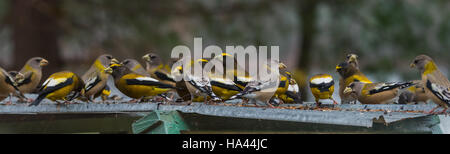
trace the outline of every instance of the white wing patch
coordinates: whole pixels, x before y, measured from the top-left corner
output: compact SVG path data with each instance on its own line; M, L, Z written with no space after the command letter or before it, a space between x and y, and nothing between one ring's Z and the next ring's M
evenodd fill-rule
M66 81L68 79L66 78L55 78L57 79L53 78L48 78L50 79L47 79L44 83L45 86L50 87L55 86L61 83Z
M293 84L295 85L289 85L288 90L289 91L298 93L299 91L299 89L298 84Z
M311 83L314 84L319 85L320 84L329 83L333 81L334 80L330 77L326 77L324 78L318 78L311 80Z
M249 77L240 76L238 77L237 78L238 81L246 82L250 82L254 81L253 78Z
M211 78L212 81L215 81L223 84L230 85L234 85L234 82L231 80L226 78L222 78L218 77L220 78Z
M159 82L159 81L153 78L149 77L137 77L136 80L142 81L146 81Z
M98 76L93 77L95 78L89 78L85 85L85 89L88 89L91 85L92 87L91 83L92 84L96 81Z
M441 86L437 85L433 83L431 85L433 91L437 92L437 93L443 97L441 98L445 100L444 101L450 102L450 88L445 88Z

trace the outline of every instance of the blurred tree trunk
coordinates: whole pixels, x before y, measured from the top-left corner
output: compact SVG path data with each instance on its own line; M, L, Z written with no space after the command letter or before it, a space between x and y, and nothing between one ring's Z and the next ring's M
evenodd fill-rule
M299 43L301 45L300 48L301 53L297 68L299 68L301 72L300 89L302 100L305 101L307 97L306 90L308 86L308 79L307 79L311 62L310 61L311 48L314 42L316 31L316 16L317 6L319 2L318 0L308 0L306 1L300 1L298 7L299 11L299 15L301 18L301 27L300 36L302 36Z
M58 22L61 15L60 5L62 1L58 0L10 0L11 7L10 12L10 20L13 33L12 37L14 46L14 69L17 70L21 68L28 59L37 56L42 57L48 60L51 63L43 69L45 78L47 76L51 73L58 71L63 64L59 51L58 39L59 35L59 27Z

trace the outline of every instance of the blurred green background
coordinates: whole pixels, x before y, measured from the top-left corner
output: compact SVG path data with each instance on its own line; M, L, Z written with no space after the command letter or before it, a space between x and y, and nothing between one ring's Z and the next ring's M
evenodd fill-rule
M109 53L122 60L126 58L134 58L138 59L147 52L158 52L167 61L173 47L180 45L193 46L193 37L202 37L204 46L217 45L223 48L227 45L249 45L280 46L280 58L294 72L299 83L305 87L307 78L316 73L329 73L336 77L336 84L338 76L334 69L337 64L343 61L347 53L356 53L360 56L361 68L370 78L376 81L410 80L420 78L418 72L409 68L409 64L416 55L424 53L433 57L442 71L447 75L450 44L450 1L438 0L431 1L423 0L396 1L390 0L336 0L332 1L318 0L225 0L186 0L182 1L160 0L135 0L131 1L117 0L0 0L0 62L0 66L8 70L19 70L27 59L36 56L44 57L50 61L50 65L43 70L45 74L68 69L80 74L86 71L96 57L103 53Z

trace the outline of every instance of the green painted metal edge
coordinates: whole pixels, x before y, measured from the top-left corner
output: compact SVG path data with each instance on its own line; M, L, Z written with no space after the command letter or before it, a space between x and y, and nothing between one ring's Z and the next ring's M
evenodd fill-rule
M149 113L149 114L138 120L132 124L132 130L134 134L180 134L182 130L183 131L189 130L189 129L181 115L178 111L162 111L156 110Z
M435 115L432 115L431 118L433 126L432 124L430 128L432 132L432 134L443 134L443 130L442 132L440 125L440 120L439 116Z

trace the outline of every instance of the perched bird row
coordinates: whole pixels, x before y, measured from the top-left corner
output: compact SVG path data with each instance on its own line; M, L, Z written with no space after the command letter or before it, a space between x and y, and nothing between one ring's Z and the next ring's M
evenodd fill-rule
M141 101L156 98L166 99L169 103L174 101L215 103L235 99L242 99L246 102L251 102L257 105L265 105L269 106L280 103L302 103L298 85L285 65L277 61L271 60L269 65L263 65L260 69L270 72L275 71L269 66L277 66L278 73L272 79L278 80L264 80L250 76L248 72L237 64L236 58L231 55L224 53L210 59L176 59L182 63L168 65L164 65L161 58L155 52L142 56L146 66L141 65L137 59L126 59L121 62L107 54L99 56L84 75L80 77L73 72L65 71L54 73L39 87L42 76L42 68L50 63L43 58L36 57L29 60L20 71L12 71L8 72L0 68L0 100L14 96L18 97L22 101L33 102L29 105L37 105L45 98L57 102L61 100L67 103L75 99L85 100L89 102L94 102L95 98L101 96L102 100L107 100L111 90L106 81L111 75L114 80L114 86L125 95L134 99L130 102ZM359 67L358 56L354 54L349 54L344 61L336 66L336 70L340 76L339 83L339 95L341 99L341 104L354 103L358 101L363 104L377 104L425 102L432 99L438 106L429 113L433 113L438 107L443 107L445 112L450 104L450 82L439 70L435 62L429 57L425 55L417 56L411 65L419 70L421 74L421 80L402 82L374 82L362 73ZM328 74L319 74L310 78L309 83L313 95L317 104L320 105L320 99L331 99L335 105L337 103L332 96L334 92L334 78ZM207 67L210 61L219 62L226 69L222 70L213 69L209 72L204 72L200 75L186 73L191 72L194 66ZM34 100L25 98L24 93L36 93L40 95ZM232 68L227 68L226 62L231 58L235 62Z
M174 101L215 103L233 99L242 99L253 102L256 101L271 106L280 102L289 103L301 103L301 99L297 83L292 77L291 73L287 71L287 67L281 63L275 62L272 64L278 66L279 70L276 82L273 82L272 90L267 89L267 85L264 81L259 81L248 75L248 72L243 69L235 62L234 68L223 70L223 73L230 73L234 75L230 76L219 76L213 72L206 72L207 74L198 76L184 72L193 69L194 64L198 63L202 68L211 60L222 62L224 67L228 58L236 59L231 55L225 53L210 59L180 60L188 65L180 65L175 67L171 70L172 66L163 64L161 59L156 53L150 53L142 57L146 65L145 67L134 59L126 59L120 62L112 56L108 54L99 56L82 76L70 71L64 71L53 73L39 86L42 76L42 68L50 63L41 57L31 58L19 72L14 71L8 72L0 68L0 86L4 87L0 93L0 99L4 99L7 97L17 96L23 101L31 102L30 106L39 105L42 100L47 99L60 103L70 103L73 99L78 99L83 101L92 102L99 96L105 101L110 94L110 88L106 82L110 76L114 79L114 86L123 94L133 99L131 102L143 101L152 98L161 98L170 102ZM35 100L25 98L24 93L35 93L39 95ZM174 77L180 77L184 79L176 81ZM268 66L264 66L267 70L272 71ZM240 76L243 71L244 76Z
M408 81L404 82L373 82L364 75L360 70L358 60L358 56L354 54L349 54L344 61L336 66L336 70L340 76L339 83L339 95L341 99L341 104L355 103L358 101L363 104L390 104L394 103L405 104L423 102L427 103L428 100L431 100L439 106L426 113L433 113L437 108L442 107L445 109L439 113L444 113L448 108L450 104L450 81L439 70L435 62L428 56L424 55L420 55L416 57L411 65L412 68L417 68L421 74L421 80ZM325 74L320 74L311 77L310 82L311 91L316 99L316 103L319 104L319 99L332 99L336 103L333 99L332 96L334 89L334 81L331 75Z

